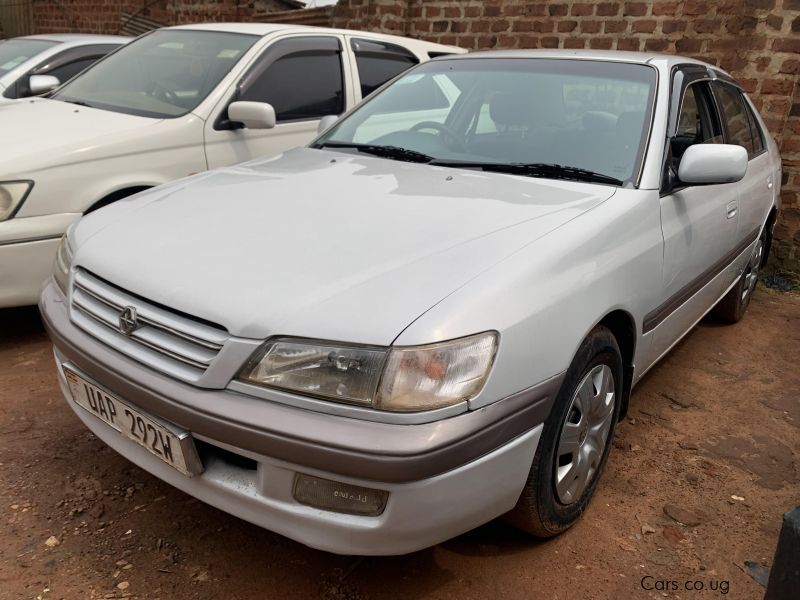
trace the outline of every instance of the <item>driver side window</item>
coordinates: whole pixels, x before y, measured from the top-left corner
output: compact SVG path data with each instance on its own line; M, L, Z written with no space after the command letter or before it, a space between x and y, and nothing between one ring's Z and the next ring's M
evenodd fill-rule
M344 82L340 46L337 38L294 38L276 43L268 50L264 60L245 80L240 90L238 99L245 101L265 102L274 106L277 122L319 119L328 115L339 115L345 111Z
M676 135L671 140L670 145L673 167L677 170L678 164L683 154L689 146L701 143L723 143L722 131L713 106L707 82L697 82L692 84L685 90L677 123Z

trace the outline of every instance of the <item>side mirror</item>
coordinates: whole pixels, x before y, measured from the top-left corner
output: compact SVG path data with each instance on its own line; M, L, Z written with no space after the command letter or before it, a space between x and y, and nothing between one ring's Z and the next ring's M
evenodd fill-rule
M58 87L61 83L58 78L50 75L32 75L29 79L29 87L31 95L36 96L49 92Z
M318 134L322 133L328 129L340 118L336 115L325 115L320 121L318 125Z
M241 123L245 128L252 129L270 129L275 127L276 121L275 111L272 105L268 103L247 101L235 101L228 106L228 121L235 123Z
M689 184L719 184L736 182L743 178L747 170L748 158L747 152L742 146L726 144L695 144L688 147L681 158L678 169L678 177L681 182Z

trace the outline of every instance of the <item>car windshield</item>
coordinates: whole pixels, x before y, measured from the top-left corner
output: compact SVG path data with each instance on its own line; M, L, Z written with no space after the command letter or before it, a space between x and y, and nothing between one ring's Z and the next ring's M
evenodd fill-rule
M188 30L159 30L141 37L100 61L61 88L53 97L55 99L122 113L159 118L177 117L193 110L216 86L259 37L235 33Z
M521 58L468 58L431 61L407 72L370 99L315 142L313 147L328 147L350 152L365 152L399 160L510 172L535 176L590 180L622 185L636 180L649 128L657 72L647 65L593 60Z
M0 40L0 76L4 75L21 64L47 49L58 44L59 42L49 40L33 39L23 39Z

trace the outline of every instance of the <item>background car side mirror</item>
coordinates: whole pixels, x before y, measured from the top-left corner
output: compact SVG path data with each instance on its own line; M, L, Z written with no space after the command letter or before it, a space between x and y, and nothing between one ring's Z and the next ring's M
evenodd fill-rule
M748 158L747 151L742 146L726 144L695 144L688 147L681 158L678 169L678 177L681 182L688 184L719 184L736 182L743 178L747 170Z
M51 91L58 87L61 83L57 77L50 75L32 75L29 79L29 84L30 94L34 96L43 94Z
M276 116L274 108L271 104L262 102L242 101L235 101L228 106L228 120L233 123L241 123L245 128L252 129L270 129L275 127L276 121Z
M322 133L331 127L338 119L338 115L327 115L322 117L318 125L318 134Z

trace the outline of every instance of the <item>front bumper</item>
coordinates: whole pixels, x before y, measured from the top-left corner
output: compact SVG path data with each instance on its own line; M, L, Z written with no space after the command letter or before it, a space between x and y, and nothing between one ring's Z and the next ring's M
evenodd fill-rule
M375 555L408 553L435 544L476 527L512 509L526 481L546 417L559 384L560 377L482 409L431 423L401 426L318 413L222 390L202 390L166 377L123 356L84 333L70 322L65 298L51 282L43 292L39 306L53 342L62 390L78 416L99 438L139 466L189 494L234 515L308 545L335 553ZM72 402L60 365L65 363L145 411L191 431L195 438L255 462L253 469L225 460L223 454L204 456L205 471L198 477L185 477ZM297 503L292 494L294 478L299 473L390 492L386 508L380 516L364 517L317 509Z
M36 304L43 282L51 275L53 262L60 238L69 225L81 215L66 213L23 218L16 217L0 223L0 301L0 308L31 305Z

